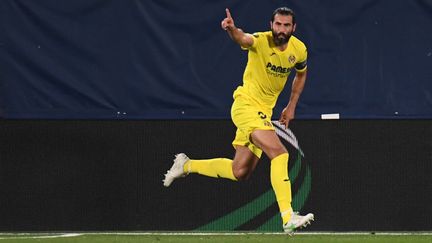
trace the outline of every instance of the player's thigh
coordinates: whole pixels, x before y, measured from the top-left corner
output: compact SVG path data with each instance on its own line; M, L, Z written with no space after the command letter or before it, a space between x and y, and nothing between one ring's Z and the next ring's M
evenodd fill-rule
M286 153L287 151L274 130L254 130L251 135L252 142L262 150L263 150L266 155L271 159L272 159L283 153Z

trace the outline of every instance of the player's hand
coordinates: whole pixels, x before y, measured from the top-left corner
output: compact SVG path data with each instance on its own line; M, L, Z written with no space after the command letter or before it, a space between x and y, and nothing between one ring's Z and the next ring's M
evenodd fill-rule
M231 30L235 28L234 21L232 17L231 16L230 12L228 8L226 8L226 17L221 23L221 27L225 30Z
M294 109L291 108L287 106L287 107L284 108L281 114L279 121L281 124L285 125L285 128L288 128L290 120L293 120L294 118Z

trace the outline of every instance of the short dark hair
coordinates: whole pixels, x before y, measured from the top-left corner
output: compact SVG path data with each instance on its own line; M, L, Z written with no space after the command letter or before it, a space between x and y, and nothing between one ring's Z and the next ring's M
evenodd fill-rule
M292 16L293 24L295 24L296 23L295 18L295 14L293 10L287 7L280 7L275 10L274 11L272 15L271 21L273 22L276 14L288 16Z

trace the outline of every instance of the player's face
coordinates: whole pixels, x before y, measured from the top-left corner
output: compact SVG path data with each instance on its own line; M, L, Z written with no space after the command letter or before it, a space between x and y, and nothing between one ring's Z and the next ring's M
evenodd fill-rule
M274 21L270 22L271 26L271 29L273 33L273 39L276 46L280 46L286 44L288 41L290 37L295 30L295 24L293 24L293 20L291 15L282 15L276 14L274 17Z

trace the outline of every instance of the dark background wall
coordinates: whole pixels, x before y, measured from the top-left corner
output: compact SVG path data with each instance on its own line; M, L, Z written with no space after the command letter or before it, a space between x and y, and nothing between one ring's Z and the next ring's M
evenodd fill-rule
M240 208L272 189L269 180L269 160L264 157L250 180L239 183L191 175L175 182L168 189L162 186L163 175L170 166L175 153L184 152L193 158L232 157L234 151L230 143L234 135L234 127L230 121L29 121L0 121L0 231L56 230L191 230L200 228ZM313 212L316 216L316 222L306 229L316 231L335 231L354 230L359 231L432 230L432 178L432 125L430 121L392 121L388 120L372 121L310 121L298 120L290 124L305 155L301 163L309 166L311 173L311 189L306 201L299 210L303 212ZM261 228L268 220L278 214L277 205L270 203L266 210L260 212L259 205L239 217L256 216L231 229L238 230L261 230L280 231L281 223L268 228ZM299 177L294 184L293 193L297 194L304 172L300 170ZM290 147L290 166L295 165L296 153ZM207 230L222 229L207 227Z
M296 35L307 44L309 53L309 76L297 112L298 118L319 118L322 113L340 113L342 118L431 118L432 110L432 34L429 30L432 25L432 0L416 0L302 1L298 0L282 1L213 1L183 0L179 1L161 0L82 0L68 1L61 4L54 0L27 1L23 0L1 0L0 6L0 114L7 118L84 118L137 119L228 118L233 90L240 84L246 60L246 52L240 50L220 27L226 7L230 8L237 25L249 32L269 30L270 15L275 8L287 5L297 12L298 27ZM289 92L285 91L276 109L280 111L287 101Z

